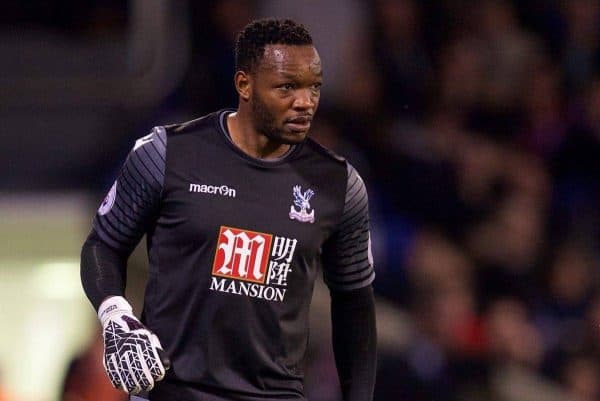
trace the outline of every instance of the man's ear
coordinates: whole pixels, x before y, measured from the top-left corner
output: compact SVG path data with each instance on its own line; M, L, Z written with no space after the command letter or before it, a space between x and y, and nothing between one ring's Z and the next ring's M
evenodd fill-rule
M252 78L249 74L244 71L237 71L234 77L234 81L236 89L241 99L245 101L249 101L252 90Z

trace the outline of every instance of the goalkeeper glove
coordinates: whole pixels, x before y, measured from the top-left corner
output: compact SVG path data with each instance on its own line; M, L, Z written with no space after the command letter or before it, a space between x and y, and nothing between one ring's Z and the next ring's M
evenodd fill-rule
M98 310L98 316L103 326L104 348L104 356L103 361L105 370L114 387L123 389L127 393L136 394L142 391L148 391L153 388L155 382L162 380L170 364L156 335L151 332L133 315L131 306L123 297L113 296L103 301Z

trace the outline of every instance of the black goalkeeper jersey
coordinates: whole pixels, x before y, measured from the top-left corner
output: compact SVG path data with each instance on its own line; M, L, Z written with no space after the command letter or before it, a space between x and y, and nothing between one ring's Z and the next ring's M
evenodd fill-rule
M370 248L367 194L362 180L351 165L310 139L292 147L281 159L265 161L250 157L233 144L226 129L226 117L230 110L223 110L186 123L155 128L151 134L138 140L94 219L94 228L105 243L120 251L130 251L147 234L149 273L144 302L143 321L158 337L173 363L164 381L158 382L150 394L150 400L203 401L240 400L303 400L303 361L307 345L309 308L315 279L322 266L324 280L333 291L345 291L368 286L374 278Z

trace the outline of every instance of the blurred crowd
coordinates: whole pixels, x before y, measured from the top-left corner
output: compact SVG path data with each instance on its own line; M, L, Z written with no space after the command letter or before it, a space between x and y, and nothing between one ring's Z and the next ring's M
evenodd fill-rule
M381 329L389 338L380 348L376 401L542 401L600 401L600 291L599 272L600 184L600 3L596 0L445 0L431 3L414 0L247 1L241 0L185 1L165 10L179 25L183 66L174 73L170 90L151 104L116 105L98 126L115 134L102 142L103 151L85 155L86 165L50 186L104 192L133 140L153 125L183 121L223 107L234 107L238 101L232 85L234 33L256 16L292 17L304 23L311 32L324 62L325 80L321 106L312 137L347 157L363 176L370 192L373 246L377 273L375 291L386 310L378 318L401 318L403 336ZM126 30L137 1L64 2L62 21L49 23L42 1L36 8L13 4L3 19L78 35L88 39L107 39ZM310 382L311 401L330 401L339 396L327 379ZM332 364L323 364L317 355L309 361L320 377L335 377ZM14 188L27 188L24 182L8 181ZM84 15L83 23L68 7Z

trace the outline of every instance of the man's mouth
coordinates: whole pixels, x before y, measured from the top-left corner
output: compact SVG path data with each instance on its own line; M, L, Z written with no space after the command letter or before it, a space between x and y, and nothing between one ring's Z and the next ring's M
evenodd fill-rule
M287 125L295 131L302 131L306 130L310 127L312 119L312 117L306 116L304 117L297 117L289 119L286 122Z

